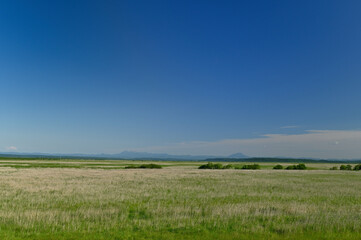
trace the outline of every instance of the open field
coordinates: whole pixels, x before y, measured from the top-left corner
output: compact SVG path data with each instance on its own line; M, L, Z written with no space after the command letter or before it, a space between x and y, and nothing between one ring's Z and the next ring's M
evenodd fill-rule
M236 239L361 239L361 171L332 171L327 169L341 164L306 164L312 170L271 170L275 163L260 164L262 170L201 170L196 168L203 163L191 162L156 162L163 165L163 169L123 169L127 166L146 162L121 161L61 160L1 160L0 165L0 239Z

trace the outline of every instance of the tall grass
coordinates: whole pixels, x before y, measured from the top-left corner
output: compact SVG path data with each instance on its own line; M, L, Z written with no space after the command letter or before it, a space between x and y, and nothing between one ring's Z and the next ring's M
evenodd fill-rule
M275 171L271 170L243 171L229 169L221 171L199 170L195 167L181 165L159 169L98 169L76 168L0 168L0 239L7 239L313 239L359 239L361 232L360 204L361 200L361 173L357 171L331 171L327 170L301 171Z

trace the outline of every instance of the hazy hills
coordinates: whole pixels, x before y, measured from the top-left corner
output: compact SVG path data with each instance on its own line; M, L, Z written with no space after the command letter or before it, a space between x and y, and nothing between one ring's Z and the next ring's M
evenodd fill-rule
M125 151L115 154L59 154L37 153L20 153L8 152L0 153L0 157L12 157L35 158L86 158L109 159L142 159L147 160L145 159L164 160L202 160L214 158L247 158L249 157L241 153L237 153L227 156L200 155L174 155L162 153L134 152L136 151Z
M26 153L6 152L0 153L0 158L6 159L11 158L41 159L66 159L64 158L73 159L93 159L126 160L138 160L181 161L198 161L221 162L298 162L309 163L313 162L326 163L360 163L361 161L360 159L325 159L303 158L274 157L250 157L245 155L241 153L237 153L226 156L200 155L174 155L163 153L154 153L142 152L128 151L124 151L116 154L59 154L37 153Z

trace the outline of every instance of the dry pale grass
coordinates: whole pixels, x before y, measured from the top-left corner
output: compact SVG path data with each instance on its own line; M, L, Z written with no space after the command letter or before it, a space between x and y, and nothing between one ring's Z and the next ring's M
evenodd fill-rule
M360 232L359 227L361 223L361 184L359 172L348 172L320 170L316 171L236 170L199 170L190 166L173 166L162 169L119 169L115 170L63 168L40 168L16 169L9 167L0 168L0 227L4 238L37 238L43 236L51 236L55 239L69 239L73 234L76 238L109 239L131 239L135 233L142 233L144 237L156 232L167 232L178 233L181 239L182 233L196 234L201 233L233 233L264 234L264 236L286 236L290 234L323 233L335 234L346 233L356 237Z

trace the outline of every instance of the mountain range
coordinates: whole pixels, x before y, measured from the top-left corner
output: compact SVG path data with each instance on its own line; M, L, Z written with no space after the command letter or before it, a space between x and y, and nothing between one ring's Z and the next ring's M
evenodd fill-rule
M105 153L99 154L59 154L37 153L28 153L6 152L0 153L0 157L13 157L36 158L82 158L113 159L138 159L138 160L142 159L147 160L147 159L152 160L202 160L214 158L247 158L249 157L241 153L237 153L226 156L201 155L174 155L163 153L154 153L142 152L128 151L124 151L116 154L103 154Z

